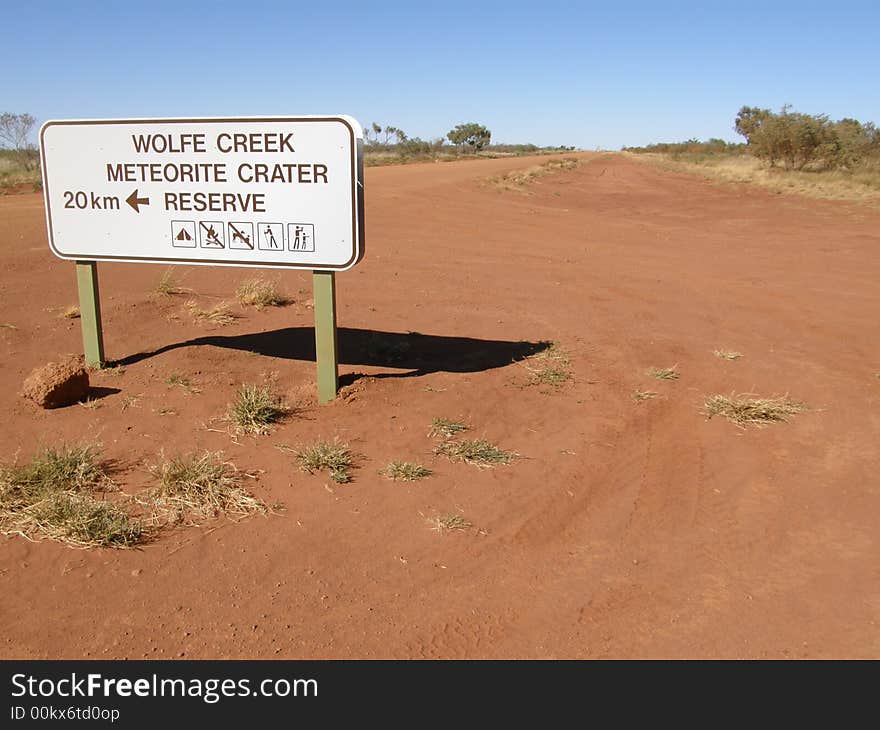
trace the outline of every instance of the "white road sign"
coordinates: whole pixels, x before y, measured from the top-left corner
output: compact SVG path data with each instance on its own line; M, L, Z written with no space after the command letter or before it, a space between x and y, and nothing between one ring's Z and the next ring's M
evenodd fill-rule
M350 116L280 118L50 121L42 126L40 137L49 243L56 256L72 260L150 262L342 270L353 267L363 256L363 219L362 130Z

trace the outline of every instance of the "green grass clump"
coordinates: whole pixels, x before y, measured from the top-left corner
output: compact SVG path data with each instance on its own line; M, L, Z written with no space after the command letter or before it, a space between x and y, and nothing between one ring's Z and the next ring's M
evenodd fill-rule
M287 297L278 292L275 283L260 278L243 281L236 290L236 298L242 305L253 306L259 309L271 306L286 306L290 301Z
M412 481L430 476L433 471L419 464L400 461L393 461L386 466L380 473L392 480L397 481Z
M150 468L150 473L157 484L148 494L156 515L172 523L179 523L191 519L205 519L223 515L242 518L254 513L263 513L268 510L262 502L241 487L239 474L232 464L224 460L222 453L206 451L200 454L195 453L160 459L159 463Z
M284 418L288 414L289 410L280 397L269 386L243 385L238 392L235 400L229 405L227 417L234 425L238 433L247 434L264 434L269 432L271 426Z
M767 398L753 398L746 395L733 395L729 396L715 395L708 398L705 402L703 413L710 419L714 416L719 415L724 417L741 427L752 425L762 427L775 422L787 422L790 416L807 410L806 405L791 399L787 396L783 396Z
M446 441L436 447L435 453L442 454L454 461L461 461L482 468L488 468L500 464L508 464L519 455L514 452L507 452L487 440L477 439L476 440Z
M294 452L302 470L311 474L318 471L327 471L331 479L338 483L347 483L352 480L348 470L352 466L353 456L347 444L341 444L334 440L333 442L322 441Z
M646 372L647 375L656 379L665 380L677 380L680 376L676 369L677 365L672 367L664 368L651 367Z
M455 421L451 419L439 417L435 417L432 421L428 436L434 437L441 436L449 439L459 433L469 430L469 426L461 422Z
M32 539L51 539L79 547L128 547L140 541L144 533L142 525L114 503L95 497L96 492L105 492L113 487L103 465L99 460L96 446L46 447L36 454L29 463L22 465L5 465L0 468L0 532L7 534L20 534Z

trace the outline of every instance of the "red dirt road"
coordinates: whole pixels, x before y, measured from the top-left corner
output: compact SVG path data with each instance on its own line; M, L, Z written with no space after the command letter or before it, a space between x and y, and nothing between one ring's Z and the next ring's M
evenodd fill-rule
M259 498L286 506L278 515L171 530L141 549L84 551L13 536L0 538L0 656L7 658L293 658L880 657L880 481L880 287L880 215L864 209L711 184L610 155L588 155L580 168L542 178L525 194L480 185L481 178L532 164L520 159L377 168L367 170L367 258L338 279L343 373L401 376L356 380L348 397L324 408L315 405L309 278L305 273L269 272L298 302L288 307L242 313L234 325L211 329L194 323L179 298L150 297L162 267L112 264L100 267L108 358L127 361L123 374L94 374L102 407L37 411L17 394L31 368L80 347L79 322L58 317L76 298L73 264L56 260L48 250L39 195L0 197L1 323L2 361L0 459L27 458L40 442L96 441L123 467L116 479L127 493L150 485L146 468L161 451L219 450L256 478L245 480ZM267 437L232 439L219 420L240 383L273 377L300 412ZM483 471L433 456L427 427L434 416L463 418L481 436L524 456L511 465ZM735 392L790 395L811 407L787 424L745 430L699 413L705 396ZM274 447L337 437L361 454L351 485L300 472L290 455ZM570 351L574 379L556 391L528 385L528 370L512 361L548 339ZM204 305L232 299L236 284L254 273L241 269L175 268ZM393 459L420 460L436 472L414 484L389 482L376 471ZM431 531L425 518L458 511L475 525L449 535ZM202 392L190 395L164 382L173 372L188 376ZM678 381L651 380L645 368L678 364ZM735 363L712 356L716 348L743 352ZM657 391L658 399L635 403L636 389Z

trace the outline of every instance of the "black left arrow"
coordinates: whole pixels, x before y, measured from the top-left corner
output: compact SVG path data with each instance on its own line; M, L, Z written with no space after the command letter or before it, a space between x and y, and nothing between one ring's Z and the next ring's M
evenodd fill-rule
M138 197L138 191L139 190L135 189L128 198L127 197L125 202L129 204L135 212L139 212L139 205L149 205L149 198L143 197Z

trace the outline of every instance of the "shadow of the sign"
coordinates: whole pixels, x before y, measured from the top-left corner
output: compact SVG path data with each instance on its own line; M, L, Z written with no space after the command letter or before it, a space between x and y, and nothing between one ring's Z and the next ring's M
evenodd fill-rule
M430 335L413 332L401 333L339 327L338 331L340 364L394 368L407 372L374 374L373 377L413 377L437 372L468 373L499 368L547 349L549 342L486 340L465 337ZM116 361L115 365L130 365L173 350L189 347L210 346L245 351L272 357L308 361L315 361L314 329L310 327L293 327L265 332L230 336L206 336L164 346L153 351L134 354Z

